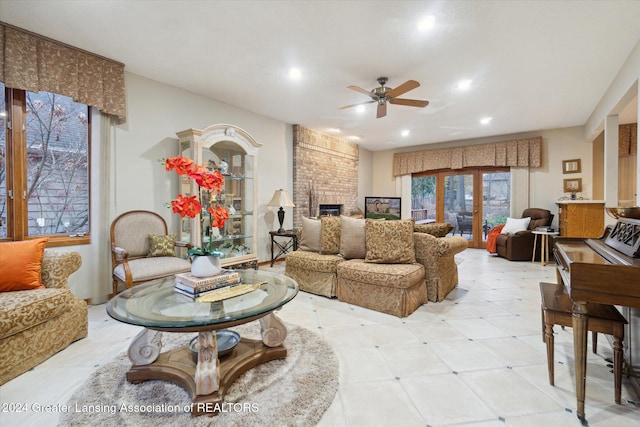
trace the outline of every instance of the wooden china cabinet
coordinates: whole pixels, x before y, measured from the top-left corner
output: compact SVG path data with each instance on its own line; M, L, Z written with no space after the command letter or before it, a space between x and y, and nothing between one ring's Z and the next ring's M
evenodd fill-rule
M255 178L257 174L257 153L262 144L258 143L245 131L235 126L226 124L216 124L202 130L190 129L178 132L180 154L212 170L218 169L224 176L224 188L218 196L218 202L226 207L229 212L229 217L223 229L211 228L205 218L205 242L212 238L214 247L226 254L220 263L224 267L257 267L256 247L257 243L257 184ZM200 217L193 218L183 217L179 229L179 239L184 242L188 242L201 247ZM194 181L180 175L180 189L182 194L196 194L198 189Z

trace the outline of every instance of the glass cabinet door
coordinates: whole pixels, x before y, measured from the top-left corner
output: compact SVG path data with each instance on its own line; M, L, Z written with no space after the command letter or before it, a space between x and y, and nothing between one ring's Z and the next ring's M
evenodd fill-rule
M205 238L212 238L214 246L225 254L225 258L229 258L246 255L253 252L253 237L254 233L252 218L254 214L253 187L253 156L248 155L243 149L233 142L221 141L202 151L202 164L211 170L218 170L224 176L224 186L220 194L216 197L219 204L224 206L230 215L222 229L212 228L205 219Z
M257 268L256 243L256 199L257 189L254 180L257 169L257 149L261 146L249 135L241 129L230 125L213 125L203 130L189 129L178 133L181 154L212 171L218 170L224 176L224 185L219 194L213 193L211 197L215 197L216 202L227 209L229 216L223 228L211 227L209 214L205 213L201 225L199 215L195 218L182 218L179 233L181 240L197 246L211 242L213 247L224 254L221 263L223 267L234 267L250 265ZM182 194L196 194L199 188L193 181L181 182Z

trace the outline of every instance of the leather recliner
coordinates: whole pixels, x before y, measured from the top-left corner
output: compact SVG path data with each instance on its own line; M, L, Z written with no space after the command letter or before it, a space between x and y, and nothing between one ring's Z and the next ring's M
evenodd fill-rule
M513 234L500 234L496 240L496 250L498 255L512 261L517 261L532 260L535 236L531 231L540 226L550 226L555 215L548 210L537 208L528 208L523 211L522 218L530 217L531 219L527 230L518 232ZM540 261L541 245L537 245L535 259ZM548 240L551 246L552 238Z

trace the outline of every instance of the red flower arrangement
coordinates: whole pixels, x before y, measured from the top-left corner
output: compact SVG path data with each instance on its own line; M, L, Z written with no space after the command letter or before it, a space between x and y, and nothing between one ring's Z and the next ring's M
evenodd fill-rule
M209 214L211 226L222 229L229 216L227 209L217 203L216 198L212 193L220 194L222 188L224 184L224 178L218 170L212 172L203 166L197 165L190 159L180 156L164 159L164 166L167 171L174 171L179 175L185 175L198 185L198 195L186 196L179 194L171 203L172 211L183 217L194 218L205 211ZM212 248L212 238L201 248L195 247L189 250L189 254L196 255L214 255L221 256L220 252ZM205 231L204 224L204 214L200 216L201 242L204 242ZM205 192L209 194L208 203L204 202L203 196Z

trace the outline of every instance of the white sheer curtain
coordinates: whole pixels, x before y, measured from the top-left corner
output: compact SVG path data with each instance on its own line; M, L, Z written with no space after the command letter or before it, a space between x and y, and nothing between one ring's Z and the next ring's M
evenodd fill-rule
M111 152L114 145L116 119L114 116L103 114L93 107L92 112L94 120L93 124L91 164L91 192L92 206L91 233L92 237L91 252L92 259L88 261L92 267L94 280L89 284L92 303L98 303L106 301L111 290L111 269L110 240L109 236L111 219L114 215L112 188L111 184L113 177L112 171Z
M510 167L511 191L511 195L510 216L514 218L520 218L524 210L530 207L530 176L528 167Z

